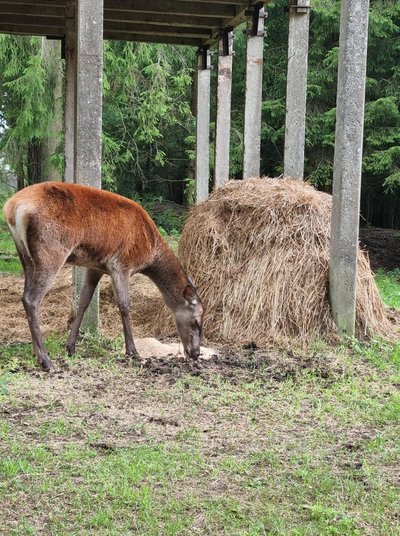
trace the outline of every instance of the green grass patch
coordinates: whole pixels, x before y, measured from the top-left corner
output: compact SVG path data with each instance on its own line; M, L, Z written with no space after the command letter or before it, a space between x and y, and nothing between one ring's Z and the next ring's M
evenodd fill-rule
M388 272L381 270L378 271L375 277L376 282L378 286L382 299L387 306L393 307L400 310L400 268L392 271Z
M71 360L63 353L64 338L49 340L56 362L66 361L68 369L49 376L29 366L30 345L9 345L3 368L6 387L0 398L0 512L5 512L6 534L88 534L189 535L193 534L250 535L398 535L400 498L398 488L400 404L397 347L381 341L350 349L340 348L328 359L324 377L300 366L297 373L277 379L266 376L243 379L233 368L206 376L164 376L120 363L117 356L118 341L105 341L92 336L80 342L80 353ZM22 355L26 366L15 368L15 360Z
M22 267L16 250L15 245L5 221L2 208L8 198L4 193L0 192L0 268L0 272L13 273L18 274L22 272Z
M22 272L22 268L15 246L14 242L6 225L1 219L0 222L0 272L19 274Z

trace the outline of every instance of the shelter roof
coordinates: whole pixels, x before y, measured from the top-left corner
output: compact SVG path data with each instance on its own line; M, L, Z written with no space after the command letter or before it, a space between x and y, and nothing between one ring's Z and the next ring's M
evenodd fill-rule
M247 0L104 0L104 38L108 39L203 46L217 40L220 28L235 27L246 19L245 11L257 1ZM0 0L0 33L36 35L57 38L64 38L67 18L73 16L73 2L69 0Z

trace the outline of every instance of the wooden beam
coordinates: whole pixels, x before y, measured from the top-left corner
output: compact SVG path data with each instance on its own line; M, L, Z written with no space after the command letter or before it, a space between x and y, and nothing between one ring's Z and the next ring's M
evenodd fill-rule
M143 42L159 44L169 44L200 47L203 41L202 39L196 38L174 36L150 35L142 34L126 33L122 33L118 31L112 31L108 30L104 32L104 39L117 40L128 41Z
M199 29L194 27L188 28L190 27L161 26L146 24L124 23L120 22L116 25L114 25L107 20L104 25L104 30L116 31L124 33L143 34L166 36L172 36L193 37L203 39L210 37L210 30L206 29Z
M206 17L187 15L175 15L160 13L148 13L136 12L120 11L106 10L104 21L121 22L148 23L167 26L190 26L200 28L220 27L223 23L223 19L218 17Z
M214 4L227 5L225 6L231 5L235 5L242 6L243 9L247 8L251 2L247 2L242 0L180 0L183 2L191 3L212 4L216 5ZM255 4L257 0L254 0L253 4L254 2Z
M220 28L235 26L246 20L245 11L246 7L257 2L257 0L134 0L104 0L105 38L160 43L183 44L194 46L212 44L218 40ZM5 33L61 37L65 35L66 0L0 0L0 32Z
M20 25L16 24L4 23L0 21L0 33L3 33L19 35L32 35L54 37L60 37L64 36L65 32L65 27L58 27L28 25Z
M225 18L235 16L235 7L228 4L200 4L193 1L189 3L181 0L165 0L162 2L146 0L137 0L133 3L129 0L107 0L105 8L105 18L108 10L115 10L131 12L157 13L185 15L194 15L206 17L214 17Z
M1 14L1 20L1 24L12 24L20 26L27 26L32 25L33 27L37 26L48 27L64 27L65 23L65 18L51 17L32 15L28 14L24 15L21 14L17 15Z
M65 18L65 6L49 5L44 6L42 5L31 5L27 6L22 4L16 4L9 1L7 2L0 2L0 13L2 16L8 14L15 15L15 19L21 15L30 16L56 17Z
M28 5L29 6L37 6L54 7L54 6L58 7L65 8L65 0L13 0L11 4L18 5L22 5L26 6L26 13L29 9ZM0 0L0 4L5 4L10 3L10 0Z

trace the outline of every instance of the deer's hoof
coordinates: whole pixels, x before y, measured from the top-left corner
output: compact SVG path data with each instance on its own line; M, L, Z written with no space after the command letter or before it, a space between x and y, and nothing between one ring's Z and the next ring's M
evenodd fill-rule
M40 365L43 371L48 372L49 372L54 369L54 367L50 360L47 358L41 358L40 363Z

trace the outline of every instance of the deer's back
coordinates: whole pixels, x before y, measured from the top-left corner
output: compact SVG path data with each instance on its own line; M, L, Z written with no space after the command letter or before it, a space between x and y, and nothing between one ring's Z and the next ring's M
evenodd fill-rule
M90 260L93 265L107 262L110 258L127 265L133 264L146 265L160 241L160 236L154 223L145 210L133 201L113 193L81 185L52 182L46 182L28 187L16 193L5 205L4 212L10 228L18 228L19 234L23 233L31 251L40 246L49 248L59 246L71 251L69 262L87 265ZM84 262L80 262L84 256Z

